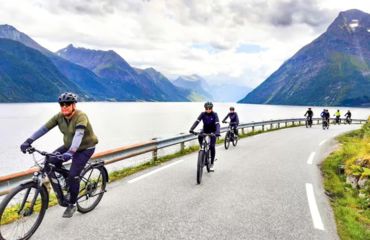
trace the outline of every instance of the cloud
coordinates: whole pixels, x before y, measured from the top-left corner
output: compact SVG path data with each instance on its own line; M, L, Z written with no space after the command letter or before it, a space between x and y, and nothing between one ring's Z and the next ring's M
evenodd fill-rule
M132 65L139 68L153 67L169 76L196 74L203 76L228 76L232 79L249 86L256 86L303 46L309 43L321 34L343 8L344 4L346 8L353 8L351 4L357 8L366 8L365 1L355 0L350 1L344 0L247 0L151 0L55 0L51 1L37 0L20 0L14 1L0 0L1 4L0 13L1 21L14 26L21 31L29 35L45 47L53 51L63 48L71 43L80 47L116 51Z

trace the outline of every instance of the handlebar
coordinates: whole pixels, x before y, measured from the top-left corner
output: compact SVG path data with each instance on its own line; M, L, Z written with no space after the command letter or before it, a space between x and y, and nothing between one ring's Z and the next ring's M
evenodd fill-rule
M214 133L204 133L198 132L194 132L191 134L202 136L216 136L216 134Z
M59 153L47 153L49 152L39 150L31 146L32 147L27 148L26 151L27 153L32 154L35 152L36 152L43 156L50 157L55 157L59 159L63 159L62 155Z

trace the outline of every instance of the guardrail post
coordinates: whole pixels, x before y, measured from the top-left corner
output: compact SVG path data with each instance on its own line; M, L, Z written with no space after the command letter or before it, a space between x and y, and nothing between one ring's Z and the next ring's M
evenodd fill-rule
M285 122L285 127L287 127L287 122Z
M181 142L180 145L180 152L183 152L185 149L185 142ZM180 133L180 135L184 135L186 133Z
M301 125L301 121L299 119L299 125Z
M273 129L273 124L271 122L270 127L270 129Z
M278 128L280 128L280 121L277 125Z
M256 127L252 126L252 132L254 132L255 128Z
M242 134L245 135L245 130L246 129L242 128Z
M156 148L154 151L153 149L152 156L152 163L158 159L158 151Z
M152 158L151 163L154 163L158 158L158 154L157 143L156 146L152 153ZM156 141L158 139L156 138L152 138L152 140Z
M264 131L264 125L262 125L262 131Z
M292 123L293 127L295 124L295 122L293 120Z
M317 122L318 126L320 124L320 120L318 118Z

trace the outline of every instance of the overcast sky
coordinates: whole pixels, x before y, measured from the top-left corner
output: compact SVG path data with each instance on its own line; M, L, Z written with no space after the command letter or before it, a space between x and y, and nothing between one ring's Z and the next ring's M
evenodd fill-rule
M0 24L8 24L27 34L43 46L53 51L57 51L71 43L78 47L116 51L132 66L140 68L153 67L172 79L179 75L197 74L217 83L224 82L231 82L253 87L261 83L285 61L301 48L322 34L341 11L355 8L370 13L370 1L363 0L199 0L0 0Z

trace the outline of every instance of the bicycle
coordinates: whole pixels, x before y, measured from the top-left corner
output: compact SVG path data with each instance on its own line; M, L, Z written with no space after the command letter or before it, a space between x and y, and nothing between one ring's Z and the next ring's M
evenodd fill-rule
M226 150L229 148L230 143L231 141L234 147L237 145L237 144L239 136L234 133L234 127L231 125L229 125L228 130L225 136L224 142L224 146ZM225 121L224 123L229 123Z
M339 124L341 124L341 120L339 116L336 116L334 123L335 124L341 125Z
M22 183L11 191L2 201L0 205L0 240L16 239L23 240L29 239L33 235L40 225L43 219L49 204L49 193L45 184L47 175L54 191L59 205L65 207L69 204L67 199L69 194L64 184L65 180L63 176L67 176L69 170L64 167L58 167L47 161L51 157L61 158L61 154L48 153L31 147L27 149L28 154L33 154L33 158L35 165L39 168L33 175L32 180ZM95 162L93 163L88 163L80 174L80 189L77 201L77 210L81 213L86 213L92 211L98 204L101 200L105 192L106 185L109 180L107 171L104 166L104 162ZM45 157L41 161L37 161L33 152L36 152Z
M352 119L350 117L346 117L345 122L345 124L349 124L349 126L352 122Z
M323 118L322 122L322 126L323 130L328 129L329 129L329 120L325 118Z
M211 170L211 156L210 147L211 137L217 136L213 133L201 133L195 132L192 134L202 136L203 138L198 154L197 167L197 184L200 184L202 179L203 171L204 166L206 166L207 172L213 172L213 170Z
M306 128L310 127L311 129L312 125L312 117L308 116L307 117L305 123Z

